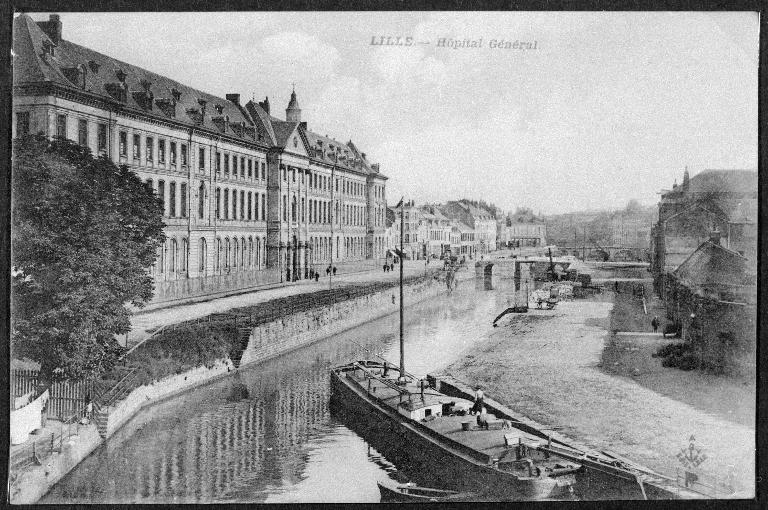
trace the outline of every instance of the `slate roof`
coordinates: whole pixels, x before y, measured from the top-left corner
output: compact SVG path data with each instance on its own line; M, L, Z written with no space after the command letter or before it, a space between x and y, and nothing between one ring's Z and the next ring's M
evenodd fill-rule
M121 103L127 110L134 110L145 116L163 119L172 119L176 122L252 141L258 141L258 131L252 131L256 126L244 108L228 100L188 86L164 76L116 59L79 45L62 39L55 46L54 56L42 57L44 44L53 44L47 34L27 15L20 15L14 21L14 85L39 82L51 82L72 90L86 92L112 103ZM120 101L113 92L122 87L126 92L124 101ZM78 76L78 66L86 72ZM205 115L201 115L205 103ZM249 131L243 130L240 126L247 127ZM263 140L264 145L270 140Z
M334 162L327 150L330 144L347 152L349 159L339 159L336 164L366 174L374 173L385 179L362 155L351 141L346 144L307 130L304 123L289 122L273 117L253 100L241 105L185 85L169 78L113 58L90 49L62 39L55 46L54 56L42 57L45 45L53 45L51 39L29 15L21 14L14 20L13 35L13 86L35 83L53 83L68 89L88 94L148 117L171 119L175 122L270 146L286 147L292 133L298 128L302 141L315 150L318 141L322 142L324 151L311 150L310 157L329 163ZM298 108L298 101L294 91L289 106ZM119 98L120 90L125 90L125 98ZM78 66L86 72L79 75ZM205 103L205 114L201 115Z
M273 125L270 119L270 115L257 103L253 101L248 101L245 107L251 119L257 126L261 127L268 137L271 145L277 145L277 140Z
M690 178L689 187L689 192L702 192L715 191L737 193L757 193L758 179L758 175L756 171L752 170L706 170Z

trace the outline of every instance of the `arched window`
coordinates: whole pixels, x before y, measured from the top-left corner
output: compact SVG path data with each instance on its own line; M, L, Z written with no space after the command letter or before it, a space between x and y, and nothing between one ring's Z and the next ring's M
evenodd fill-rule
M223 218L225 219L229 219L229 192L228 188L224 188L223 193L223 207L224 211Z
M260 270L261 264L261 243L260 238L256 237L256 252L257 268L259 268Z
M225 238L224 243L224 268L225 270L229 270L230 264L230 242L229 238Z
M233 252L232 265L234 269L238 266L239 250L239 243L237 238L233 238Z
M249 246L249 254L248 261L249 268L253 268L254 266L254 247L253 238L249 236L248 240Z
M199 194L198 199L198 215L200 219L204 219L205 207L205 198L206 191L205 184L201 182L198 193Z
M207 272L207 249L206 242L205 238L200 238L198 251L199 251L199 271L202 275Z
M241 246L240 263L240 267L243 268L245 267L245 261L247 260L246 255L246 248L247 250L246 242L244 237L242 237L241 240Z
M297 206L296 197L294 196L292 197L291 210L291 221L296 223L297 219Z

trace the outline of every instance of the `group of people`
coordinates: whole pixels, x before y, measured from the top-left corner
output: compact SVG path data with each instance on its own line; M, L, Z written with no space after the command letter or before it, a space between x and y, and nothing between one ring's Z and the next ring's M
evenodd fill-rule
M384 272L394 271L394 263L390 263L392 264L384 264L383 267Z
M319 281L319 276L320 276L319 272L318 272L313 269L309 269L309 280L310 280L314 279L316 282ZM330 266L330 264L326 269L326 276L330 276L331 272L335 277L337 270L338 269L334 266Z

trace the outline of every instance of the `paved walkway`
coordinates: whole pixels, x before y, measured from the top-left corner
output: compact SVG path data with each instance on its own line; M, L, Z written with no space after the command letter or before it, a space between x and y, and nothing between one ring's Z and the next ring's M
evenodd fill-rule
M636 332L618 331L614 334L617 336L646 336L661 337L663 332ZM673 336L671 334L670 338Z
M213 313L221 313L239 307L248 306L283 297L329 289L329 277L321 277L318 282L307 280L286 284L280 287L254 291L249 293L212 299L208 301L188 304L136 313L131 318L132 331L127 335L127 345L131 347L143 340L159 327L207 316ZM395 266L395 271L385 273L381 270L350 274L349 275L339 274L333 278L333 288L350 284L369 283L395 280L399 278L399 266ZM425 266L423 261L406 261L404 268L405 276L425 274ZM474 276L474 266L467 270L462 270L461 274ZM432 262L428 267L432 269L443 267L438 262ZM125 337L119 337L121 343L125 341Z

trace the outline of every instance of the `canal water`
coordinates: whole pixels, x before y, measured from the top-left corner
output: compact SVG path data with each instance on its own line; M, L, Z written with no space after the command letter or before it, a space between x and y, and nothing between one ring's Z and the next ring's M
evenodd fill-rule
M396 306L392 314L313 345L241 371L216 382L145 409L66 476L39 502L44 503L189 503L379 502L377 481L389 478L403 481L405 474L329 411L329 368L374 352L396 363L399 358L399 320ZM493 331L491 324L496 315L514 300L509 288L490 290L488 285L470 280L462 282L450 295L444 294L406 309L406 369L419 376L446 366Z

